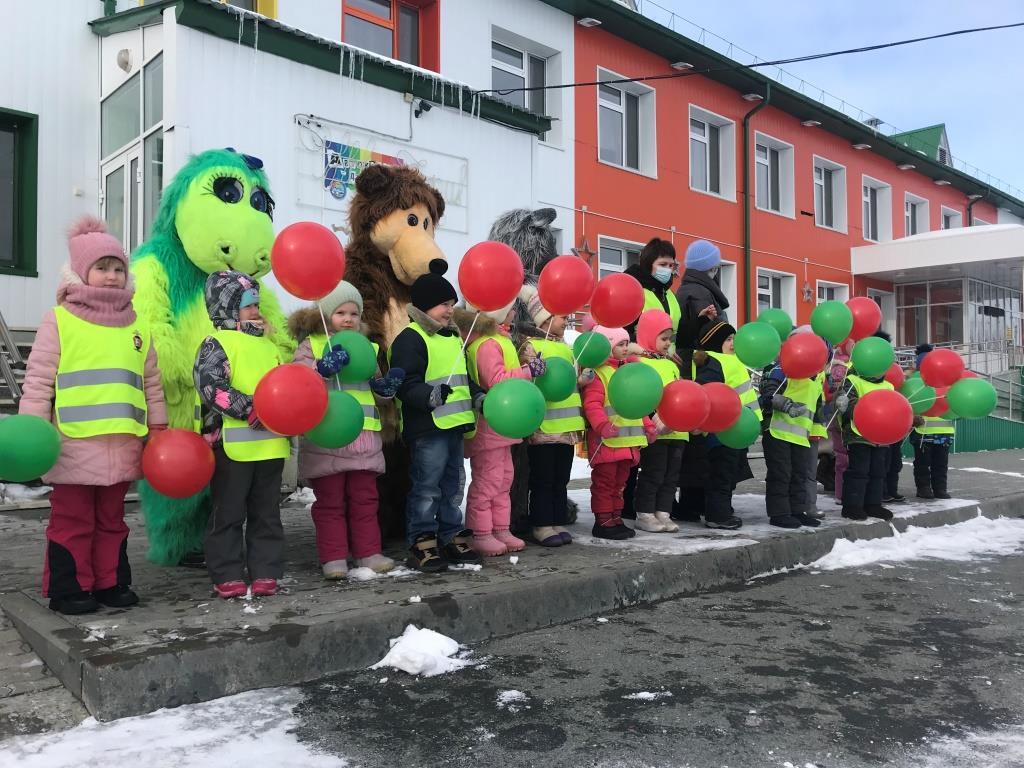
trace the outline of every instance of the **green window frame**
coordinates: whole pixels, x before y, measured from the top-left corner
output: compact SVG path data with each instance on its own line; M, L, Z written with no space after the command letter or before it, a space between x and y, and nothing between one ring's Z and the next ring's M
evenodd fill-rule
M12 263L0 262L0 276L7 275L38 277L37 266L37 201L38 179L38 115L19 111L0 108L0 130L13 131L15 137L14 148L14 225L13 238L15 259Z

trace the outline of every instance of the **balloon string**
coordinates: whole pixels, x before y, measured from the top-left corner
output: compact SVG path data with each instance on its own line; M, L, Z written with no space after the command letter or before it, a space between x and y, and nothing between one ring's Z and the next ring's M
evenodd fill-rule
M456 360L445 382L446 385L448 385L460 363L460 359L464 356L467 347L468 341L475 327L476 322L480 315L478 311L474 316L469 329L465 337L462 342L460 356Z
M330 346L330 340L332 335L328 327L325 315L322 308L318 302L317 306L320 314L325 334L328 340L328 346ZM337 373L333 378L336 385L337 385L337 389L341 390L342 388L339 376ZM314 358L316 358L316 351L312 349Z

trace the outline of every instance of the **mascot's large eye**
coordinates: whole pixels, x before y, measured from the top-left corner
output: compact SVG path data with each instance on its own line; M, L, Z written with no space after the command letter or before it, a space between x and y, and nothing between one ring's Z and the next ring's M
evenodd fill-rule
M272 221L275 203L267 192L260 187L256 187L253 191L250 197L250 204L256 210L267 214Z
M418 225L419 221L418 217L414 214L409 214L407 218L407 222L409 226L414 227Z
M430 220L429 217L425 217L423 221L423 226L424 230L428 230L430 224Z
M242 184L238 179L231 177L219 177L214 180L212 185L214 194L222 201L231 204L238 203L242 198L244 194L244 188Z

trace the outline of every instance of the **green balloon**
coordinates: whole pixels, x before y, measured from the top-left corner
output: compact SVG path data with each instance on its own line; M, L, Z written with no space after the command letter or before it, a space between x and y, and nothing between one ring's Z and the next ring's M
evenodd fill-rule
M546 369L544 373L534 380L535 385L539 388L547 402L558 402L566 399L576 390L577 382L577 375L574 366L562 358L555 357L546 359Z
M775 329L781 342L787 339L793 328L792 320L786 312L780 309L772 308L759 313L756 322L766 323Z
M826 301L816 307L811 314L811 325L814 333L836 346L848 337L853 327L853 316L851 311L843 302L835 301Z
M946 399L950 409L963 418L973 419L982 418L991 414L997 404L997 395L995 390L988 381L978 378L964 378L954 383L949 389L946 395Z
M744 325L737 331L734 340L734 350L737 357L743 364L751 368L762 368L770 364L778 357L781 346L781 339L773 327L767 323L752 322Z
M755 442L761 430L761 422L752 409L744 407L737 422L732 427L714 434L718 440L727 447L735 449L747 448Z
M531 382L521 379L508 379L497 384L488 391L484 400L483 414L490 428L500 435L510 438L524 438L534 433L540 426L544 418L546 407L545 399L540 389Z
M328 406L322 421L311 430L305 433L305 437L318 446L330 449L340 448L350 444L358 437L364 426L364 415L361 404L349 393L338 390L328 390Z
M603 364L611 356L611 346L609 340L601 334L591 331L579 335L573 345L573 354L580 368L595 368Z
M912 408L914 414L922 414L933 406L935 401L936 395L934 388L927 386L919 376L910 376L899 391L906 397Z
M661 400L663 389L661 378L654 367L638 362L625 364L617 369L609 381L608 396L611 404L618 415L628 419L638 419L653 413Z
M366 337L354 330L344 330L332 335L328 347L339 345L349 354L349 361L341 370L339 376L341 381L350 383L367 381L374 376L377 368L377 360L370 342Z
M894 351L891 345L883 339L876 337L868 337L856 342L851 355L851 361L857 374L864 377L872 378L885 375L895 360Z
M61 449L61 437L54 425L40 417L29 415L14 415L0 420L0 480L19 483L31 481L39 478L54 467L59 457Z

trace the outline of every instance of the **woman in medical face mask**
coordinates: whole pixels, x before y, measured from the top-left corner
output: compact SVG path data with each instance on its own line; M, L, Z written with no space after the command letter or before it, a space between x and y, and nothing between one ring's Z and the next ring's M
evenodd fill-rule
M671 286L679 272L674 246L670 241L654 238L645 245L639 256L638 263L629 266L625 272L636 278L644 289L645 304L644 311L655 309L667 312L672 318L674 327L680 322L680 308L671 290ZM635 324L625 327L631 339L635 341Z

